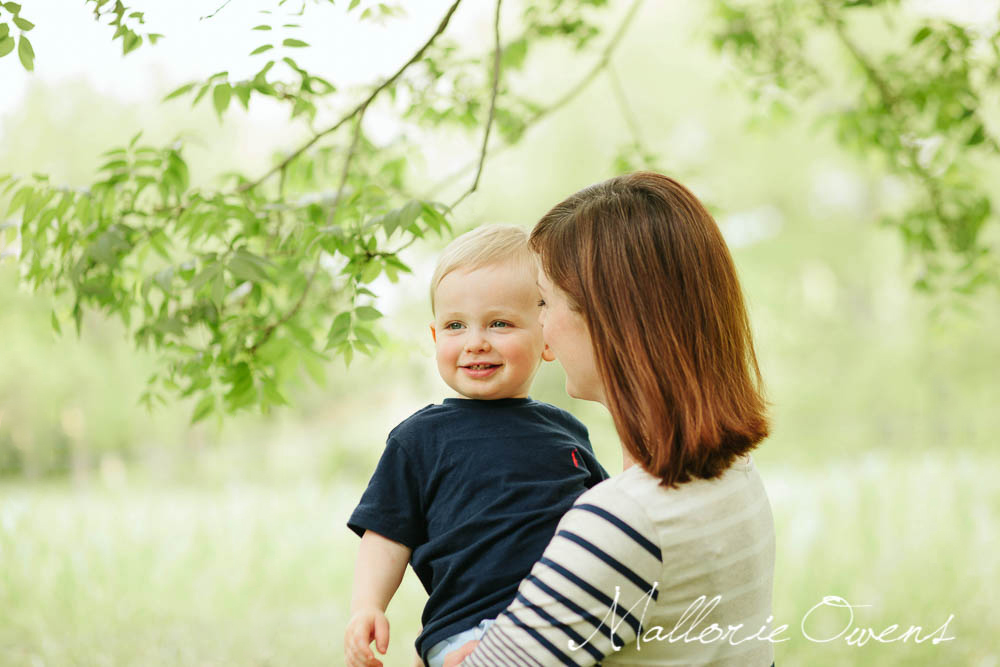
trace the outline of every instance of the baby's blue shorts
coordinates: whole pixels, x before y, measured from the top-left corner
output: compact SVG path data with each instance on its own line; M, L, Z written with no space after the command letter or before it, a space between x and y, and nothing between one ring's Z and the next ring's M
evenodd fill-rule
M493 623L495 619L488 619L480 622L478 626L464 631L450 637L435 644L429 651L426 666L429 667L443 667L444 661L448 654L460 648L469 641L476 640L480 640Z

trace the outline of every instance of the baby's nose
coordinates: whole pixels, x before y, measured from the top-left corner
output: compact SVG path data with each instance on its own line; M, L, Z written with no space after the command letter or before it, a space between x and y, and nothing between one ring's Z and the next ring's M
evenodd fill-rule
M471 334L466 345L466 349L470 351L487 351L491 349L490 344L486 337L480 334Z

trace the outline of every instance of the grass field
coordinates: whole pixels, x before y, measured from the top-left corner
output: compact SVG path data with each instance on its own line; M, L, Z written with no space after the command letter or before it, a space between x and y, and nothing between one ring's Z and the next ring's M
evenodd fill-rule
M113 490L97 485L81 491L69 485L0 485L0 664L5 666L74 665L341 665L341 639L347 616L356 539L343 525L360 489L315 483L269 485L153 486L132 481ZM777 663L784 665L967 665L989 667L1000 664L995 638L1000 616L996 603L1000 589L1000 491L995 482L999 462L941 457L904 461L866 459L821 470L763 469L776 517L778 544L774 623L787 623L789 641L776 646ZM799 623L811 607L832 594L858 605L853 627L922 626L926 636L954 614L945 634L954 641L848 646L843 639L818 644L804 639ZM389 610L393 634L386 665L409 665L424 595L411 572ZM848 622L844 609L822 608L810 616L806 630L816 639L835 636Z

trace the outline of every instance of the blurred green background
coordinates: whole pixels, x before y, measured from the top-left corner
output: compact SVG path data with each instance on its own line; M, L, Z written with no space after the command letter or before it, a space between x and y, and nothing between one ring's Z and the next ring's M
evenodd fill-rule
M1000 505L999 409L1000 305L992 298L917 294L910 286L914 277L896 234L878 226L879 216L899 203L905 187L837 148L808 107L791 119L772 124L746 99L726 62L710 50L703 16L694 3L651 5L632 29L614 61L647 148L659 156L659 167L688 185L711 207L731 244L747 296L772 411L773 433L755 454L773 504L778 540L774 614L792 639L775 647L778 665L998 665ZM0 262L0 665L340 665L357 539L344 527L393 426L412 412L449 394L434 372L426 284L440 242L427 242L408 251L416 273L397 286L382 285L385 348L373 359L331 363L325 387L303 380L290 408L270 416L246 416L188 427L191 405L170 405L149 414L135 404L153 360L130 347L120 326L87 316L81 337L53 334L49 314L67 304L17 287L15 260ZM0 117L0 162L7 171L44 171L67 184L85 184L103 151L142 130L154 140L188 132L195 179L209 180L233 164L266 163L267 147L288 136L283 119L218 121L206 110L115 98L80 78L32 83L17 106ZM526 142L488 162L479 192L456 213L461 229L495 221L532 225L556 200L611 174L619 147L631 139L606 83L600 80L562 111L530 130ZM831 594L858 605L853 625L881 630L892 624L935 630L951 616L948 642L851 646L807 641L798 624L809 609ZM588 425L598 457L612 473L620 471L620 451L608 414L599 406L567 398L557 363L539 373L533 396L570 410ZM410 665L424 594L411 572L388 610L393 634L386 665ZM518 75L518 84L540 92L560 86L576 55L552 51L546 68ZM814 636L834 636L848 621L844 613L824 612L809 629ZM429 186L449 171L434 153L413 175ZM478 138L469 136L439 150L461 145L472 158ZM159 95L176 83L153 73Z

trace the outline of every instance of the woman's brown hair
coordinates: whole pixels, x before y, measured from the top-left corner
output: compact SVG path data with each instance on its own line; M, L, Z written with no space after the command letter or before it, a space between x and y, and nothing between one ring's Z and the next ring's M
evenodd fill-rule
M675 180L656 173L643 172L616 177L584 189L555 206L538 222L531 234L530 245L539 256L543 270L582 315L591 336L597 368L603 382L607 404L623 444L632 458L669 487L697 478L714 479L767 435L768 427L760 375L744 301L732 258L715 221L695 196Z

